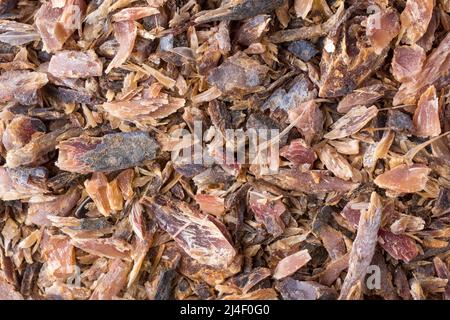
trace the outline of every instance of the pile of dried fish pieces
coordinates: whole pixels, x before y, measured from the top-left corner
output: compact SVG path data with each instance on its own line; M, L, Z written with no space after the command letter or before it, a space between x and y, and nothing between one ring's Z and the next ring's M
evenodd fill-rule
M10 0L0 2L0 156L0 299L388 299L449 299L450 225L450 0L355 1L297 0L107 0L103 1L73 0L18 1ZM230 160L217 146L219 139L229 139L228 132L276 131L277 135L261 144L277 167L271 171L266 164ZM235 145L232 154L253 142L249 136ZM180 157L180 149L195 151L191 157Z

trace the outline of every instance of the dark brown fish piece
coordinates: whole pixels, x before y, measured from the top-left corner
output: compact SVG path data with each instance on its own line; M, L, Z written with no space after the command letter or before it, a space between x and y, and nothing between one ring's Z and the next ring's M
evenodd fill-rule
M212 43L208 48L204 54L202 56L197 63L200 75L208 75L211 70L217 67L218 63L222 56L221 54L217 43ZM221 91L217 89L219 92Z
M280 130L280 125L277 121L270 117L262 113L252 113L248 118L246 124L246 128L249 129L262 130L260 129L275 130Z
M269 15L258 15L251 18L244 22L240 27L237 33L238 34L237 38L237 42L243 45L249 46L253 43L258 42L266 30L269 22L271 20Z
M156 157L159 147L156 141L145 132L137 131L138 132L108 134L100 138L83 136L63 141L58 145L59 155L57 165L61 170L82 173L88 173L97 171L104 172L129 168L141 164L145 161L154 159Z
M226 136L226 129L233 129L232 115L229 109L221 102L216 100L212 100L214 101L209 102L207 111L211 119L212 124L218 129L219 129L223 136Z
M433 260L437 276L443 279L445 279L450 280L450 274L447 266L445 262L443 262L440 258L436 256ZM450 300L450 283L447 283L443 296L445 300Z
M45 88L45 92L56 99L64 103L82 103L88 105L93 105L102 103L104 100L88 91L83 87L79 87L75 89L71 88L63 87L59 86L47 85ZM34 116L40 117L41 114L38 112L39 110L34 109ZM59 118L62 116L55 116L52 118Z
M168 270L161 270L158 274L153 276L151 280L145 283L145 287L148 299L149 300L169 300L174 299L174 295L178 298L180 294L184 298L190 296L192 292L189 284L186 279L181 279L177 285L181 287L177 287L174 283L177 279L178 275L177 271L174 269L170 269ZM172 290L176 291L172 294Z
M173 266L168 267L161 270L151 281L151 285L155 286L151 293L148 294L150 300L169 300L173 299L172 292L173 287L175 282L179 275L177 271L177 263ZM147 292L149 291L149 287L147 287ZM176 260L179 262L179 259Z
M287 49L297 57L302 60L306 62L310 61L313 57L317 55L319 52L316 48L311 42L303 40L298 40L298 41L291 42L287 48Z
M67 172L61 172L48 179L48 184L47 182L48 187L54 191L57 191L62 190L68 186L71 186L82 176L79 174Z
M1 68L7 71L14 70L23 70L34 69L35 65L28 60L28 52L25 48L21 48L17 53L14 58L11 62L0 63L0 68Z
M342 21L348 18L353 9L349 8L346 12L344 8L344 3L342 3L336 11L328 20L321 24L312 25L299 28L281 30L274 33L269 37L270 41L274 43L278 43L294 41L298 40L311 39L324 36L332 32L335 28L339 26Z
M225 284L237 287L245 294L256 287L257 285L261 283L271 275L271 270L267 268L261 267L257 267L249 272L245 272L231 278Z
M254 146L258 145L259 146L263 144L265 140L270 140L277 136L283 129L281 124L276 120L271 117L264 114L255 112L251 114L248 118L246 123L246 127L249 132L253 132L256 136L249 136L249 139L253 139ZM279 144L284 145L287 141L287 136L280 138ZM255 140L258 135L258 142Z
M405 272L401 266L398 266L395 271L394 276L394 281L397 291L398 295L404 300L410 300L411 296L410 289L407 277L405 273Z
M389 113L387 122L386 124L390 129L400 133L411 134L411 133L413 129L413 123L411 117L411 116L399 110L391 110Z
M443 215L449 212L450 208L450 189L446 188L441 188L439 192L439 194L436 200L436 202L432 211L434 215L439 216Z
M236 255L236 251L233 246L229 235L223 224L210 215L205 215L190 207L186 203L163 196L158 196L155 198L146 198L143 203L146 206L153 212L158 223L178 244L187 254L200 263L215 267L225 268L230 265Z
M143 25L147 31L155 28L159 26L166 28L168 27L169 16L168 15L168 10L163 6L160 4L164 4L165 0L162 0L161 3L156 2L154 7L158 7L160 11L160 13L158 14L146 17L143 18Z
M183 47L175 47L177 48L168 49L161 52L161 59L162 59L167 62L173 63L175 65L180 67L184 65L193 64L195 63L194 53L192 49L191 48Z
M375 288L369 288L368 284L372 285L376 282L368 277L366 279L367 283L366 284L366 288L370 290L375 294L381 297L386 300L398 300L398 296L394 287L393 282L393 275L389 269L384 257L380 250L377 250L374 255L371 264L373 267L377 266L380 271L379 276L380 274L380 283L379 281L380 286L375 286ZM374 273L370 272L369 275Z
M25 296L29 296L32 294L37 278L39 271L41 267L41 263L37 262L32 263L34 264L28 264L26 267L22 278L20 290L21 294Z
M320 64L321 75L319 96L326 98L334 98L346 95L358 87L384 63L388 48L384 48L378 54L375 48L365 46L363 39L357 38L348 31L353 27L349 21L348 23L340 27L336 33L332 33L325 41L325 47L322 53L322 58Z
M262 85L268 71L268 67L260 64L258 61L248 56L244 52L239 52L234 55L226 59L221 65L210 72L208 78L208 84L215 86L224 94L238 95L251 93L259 90L261 85Z
M231 216L235 219L234 223L233 234L234 238L238 241L242 238L243 234L244 217L247 209L247 199L249 190L252 186L248 183L241 186L235 193L228 196L225 201L225 208L230 211Z
M16 6L17 2L17 0L1 0L0 3L0 14L3 14L8 12Z
M282 4L284 0L275 0L271 1L265 0L238 0L236 1L228 1L223 5L217 9L202 11L198 13L195 19L195 23L204 23L213 21L230 20L241 20L249 18L265 13L269 13L274 10Z

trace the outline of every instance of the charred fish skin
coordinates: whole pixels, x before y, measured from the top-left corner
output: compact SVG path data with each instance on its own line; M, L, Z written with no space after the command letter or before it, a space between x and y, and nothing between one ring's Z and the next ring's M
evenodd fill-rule
M60 152L57 164L62 170L81 173L100 172L107 172L130 168L142 164L146 161L153 160L157 155L159 150L159 146L155 139L146 132L139 132L120 133L108 134L100 138L94 137L82 137L74 138L61 142L58 147Z

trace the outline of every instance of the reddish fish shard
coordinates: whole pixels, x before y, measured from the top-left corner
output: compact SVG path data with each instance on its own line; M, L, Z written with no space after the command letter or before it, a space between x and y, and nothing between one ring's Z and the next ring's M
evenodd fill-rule
M171 236L187 254L200 263L215 267L225 268L231 264L236 254L229 235L224 225L212 216L205 214L193 209L184 202L172 199L165 196L158 196L154 198L146 198L143 203L154 215L161 228L171 235Z

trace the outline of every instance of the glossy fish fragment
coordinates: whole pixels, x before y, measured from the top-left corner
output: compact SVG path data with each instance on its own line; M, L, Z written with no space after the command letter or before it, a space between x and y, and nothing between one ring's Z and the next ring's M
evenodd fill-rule
M172 237L188 255L199 262L210 266L226 268L232 261L236 254L234 247L230 241L230 237L222 223L211 216L203 214L191 208L185 203L165 197L160 196L154 199L146 199L143 204L152 210L160 226L169 233Z

